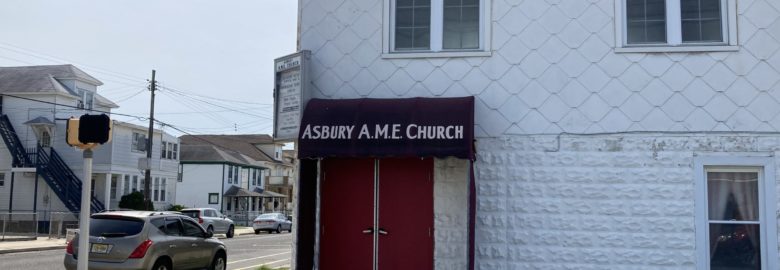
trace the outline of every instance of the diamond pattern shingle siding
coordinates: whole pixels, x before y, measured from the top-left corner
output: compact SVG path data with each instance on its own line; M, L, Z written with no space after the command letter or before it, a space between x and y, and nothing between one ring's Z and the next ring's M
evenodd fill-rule
M504 134L616 132L637 130L654 131L780 131L780 3L773 0L739 1L738 20L740 48L737 52L691 53L614 53L613 0L492 0L492 56L479 58L381 59L383 0L302 0L301 48L313 51L314 96L325 98L373 98L476 95L478 101L476 122L479 136L499 136Z

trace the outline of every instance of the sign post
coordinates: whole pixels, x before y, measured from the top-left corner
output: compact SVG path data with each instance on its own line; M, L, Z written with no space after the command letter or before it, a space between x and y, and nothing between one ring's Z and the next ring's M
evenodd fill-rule
M66 142L70 145L83 150L84 166L84 175L82 179L81 197L79 219L79 232L77 270L88 270L90 246L89 241L91 202L91 182L93 154L92 149L111 140L112 123L110 119L106 114L100 115L82 115L79 119L73 118L68 119L66 130Z

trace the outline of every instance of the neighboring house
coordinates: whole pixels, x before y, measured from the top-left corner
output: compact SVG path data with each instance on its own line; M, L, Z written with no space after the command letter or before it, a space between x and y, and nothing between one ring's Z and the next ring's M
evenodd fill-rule
M177 203L189 207L213 207L227 213L242 211L253 211L262 212L286 210L285 203L287 196L265 189L269 178L267 171L277 168L282 161L273 159L276 148L270 136L264 135L186 135L179 138L182 142L181 163L182 180L177 185ZM281 147L277 153L281 158Z
M2 96L0 124L0 133L4 142L0 147L0 211L27 212L38 212L40 220L48 220L50 212L80 212L81 185L83 176L83 161L82 152L66 144L65 139L66 119L87 114L97 114L110 111L118 106L97 93L97 87L103 83L72 65L0 67L0 92ZM127 179L131 175L143 175L137 170L138 160L131 150L131 129L145 133L145 128L115 121L112 141L95 149L93 162L91 211L96 212L116 208L118 195L122 194L123 178ZM154 204L159 208L165 208L173 199L173 187L178 162L174 159L159 161L159 140L155 147L157 159L153 161L153 176L158 186L158 196ZM166 141L177 143L176 138L165 134Z
M299 50L311 50L311 97L329 99L439 97L475 96L475 128L476 228L466 232L465 221L446 228L446 233L437 227L435 253L436 269L493 269L778 269L777 189L780 142L780 4L777 0L721 1L679 0L654 1L616 0L477 0L473 1L329 0L302 0L299 6ZM306 238L297 254L316 254L316 242ZM311 266L313 257L297 261L301 267ZM435 195L436 202L446 197L446 191ZM466 205L465 199L445 202ZM453 218L436 216L436 222Z
M143 192L145 185L145 170L141 167L146 159L146 146L148 131L148 127L122 122L114 121L112 141L103 146L95 152L95 157L93 161L93 171L110 171L110 174L95 176L104 179L110 179L110 181L95 188L105 189L110 198L110 209L117 209L121 197L135 191ZM152 146L152 158L150 163L152 181L150 185L152 201L156 210L165 210L172 205L176 198L175 187L178 175L180 147L178 138L155 128L153 135ZM97 195L100 200L105 198Z

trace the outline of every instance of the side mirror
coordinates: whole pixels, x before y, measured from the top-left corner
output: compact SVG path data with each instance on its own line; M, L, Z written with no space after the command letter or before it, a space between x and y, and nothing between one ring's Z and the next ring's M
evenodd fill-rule
M224 215L222 215L222 219L225 219L227 217Z
M212 238L213 236L213 232L208 231L204 233L204 238Z

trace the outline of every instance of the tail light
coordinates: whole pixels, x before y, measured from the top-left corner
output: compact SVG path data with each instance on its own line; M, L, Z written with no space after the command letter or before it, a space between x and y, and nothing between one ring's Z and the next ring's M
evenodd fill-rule
M66 254L71 255L75 254L74 253L73 240L72 240L68 242L66 249Z
M200 217L198 217L198 222L201 224L203 224L204 220Z
M130 254L128 258L130 259L134 259L143 258L151 245L154 243L150 240L145 240Z

